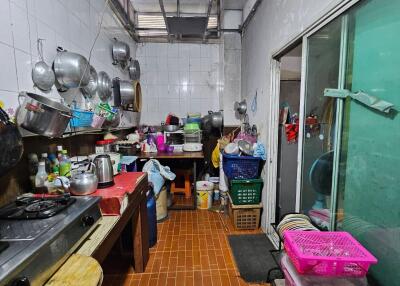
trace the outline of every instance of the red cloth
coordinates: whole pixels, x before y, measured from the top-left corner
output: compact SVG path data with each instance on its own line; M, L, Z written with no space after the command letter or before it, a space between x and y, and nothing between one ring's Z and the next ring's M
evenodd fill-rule
M115 185L107 188L101 189L97 189L96 192L92 193L91 196L98 196L102 197L99 205L103 216L117 216L121 215L121 206L125 195L129 193L133 193L136 189L138 179L146 173L142 172L128 172L126 173L122 173L114 177Z

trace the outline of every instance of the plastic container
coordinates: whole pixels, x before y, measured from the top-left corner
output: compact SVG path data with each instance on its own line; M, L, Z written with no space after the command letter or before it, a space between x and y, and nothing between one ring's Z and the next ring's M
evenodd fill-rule
M368 284L366 277L361 278L349 277L340 278L336 277L326 277L311 275L302 275L297 272L294 266L291 262L288 256L284 253L280 261L281 267L285 277L285 286L308 286L313 285L336 286L367 286Z
M94 113L90 111L87 111L79 109L72 109L72 116L73 116L70 121L70 126L73 127L91 127L91 126L93 119L93 115Z
M231 180L231 188L229 192L233 203L236 205L243 205L256 204L260 203L261 199L261 194L263 186L263 179L250 179L248 180Z
M284 243L285 249L292 262L299 273L325 276L346 277L362 277L366 275L371 264L377 264L377 259L371 254L355 239L348 232L331 232L309 231L284 231Z
M153 190L150 190L147 196L147 214L149 233L149 247L153 247L157 242L157 222L156 207L156 203Z
M45 162L41 161L38 165L38 172L36 173L35 180L35 187L38 188L43 188L45 187L45 183L47 179L48 175L46 172L45 166Z
M59 168L60 176L64 176L69 177L71 176L71 161L69 157L68 158L67 150L63 150L62 152L62 156L60 162L59 161L60 166Z
M254 179L259 177L260 164L262 160L260 157L246 156L230 155L223 153L223 168L224 172L228 179L232 180L233 179Z
M232 223L237 230L254 230L259 228L262 204L250 205L237 205L233 204L231 200L227 200L229 201L229 215L231 219Z
M104 123L106 118L102 116L95 114L93 114L92 123L91 122L91 127L96 128L101 128L103 124Z
M212 207L212 199L213 195L214 185L212 182L206 181L197 181L196 184L197 205L198 209L208 209Z
M108 152L111 152L112 147L111 149L112 144L115 140L110 139L108 140L102 140L96 141L95 152L97 154Z

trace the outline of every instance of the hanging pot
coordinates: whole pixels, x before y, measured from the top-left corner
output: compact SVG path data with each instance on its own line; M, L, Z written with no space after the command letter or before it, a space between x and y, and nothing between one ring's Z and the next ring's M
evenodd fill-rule
M139 80L140 78L140 65L138 60L134 60L130 59L130 62L128 68L129 76L131 80Z
M98 74L97 85L97 93L101 101L105 102L109 100L111 98L112 92L112 83L110 78L106 72L102 71L101 70Z
M60 50L57 54L53 63L53 67L56 78L56 81L59 86L57 86L63 90L70 88L74 88L87 86L90 80L90 66L86 58L79 54L65 51L66 50Z
M14 123L10 121L8 114L0 107L0 169L0 177L7 172L13 167L17 164L21 157L23 152L23 146L22 137L17 127Z
M88 85L80 89L83 95L87 98L93 98L96 94L98 82L98 76L96 71L94 67L92 66L90 66L90 79Z
M130 50L129 45L124 42L120 41L119 41L115 38L114 37L114 42L112 48L113 65L120 64L124 68L127 62L130 57Z
M51 100L43 96L27 92L22 92L18 95L25 98L23 102L18 109L17 114L17 122L20 126L29 131L37 134L49 137L61 137L63 134L72 116L71 110L62 104Z

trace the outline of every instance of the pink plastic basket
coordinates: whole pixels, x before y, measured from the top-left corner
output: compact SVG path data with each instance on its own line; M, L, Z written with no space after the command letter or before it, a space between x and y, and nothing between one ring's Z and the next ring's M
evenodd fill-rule
M285 250L299 273L326 276L349 277L361 277L366 275L371 264L377 264L377 259L371 254L356 240L348 232L331 232L309 231L284 231L284 242Z

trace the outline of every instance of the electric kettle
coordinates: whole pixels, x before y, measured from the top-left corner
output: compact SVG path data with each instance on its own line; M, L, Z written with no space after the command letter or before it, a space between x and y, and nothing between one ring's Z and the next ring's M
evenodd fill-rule
M105 154L101 154L101 155L96 156L93 161L93 162L96 167L96 172L98 179L98 188L104 188L109 187L114 185L113 172L113 167L111 159L109 155Z

